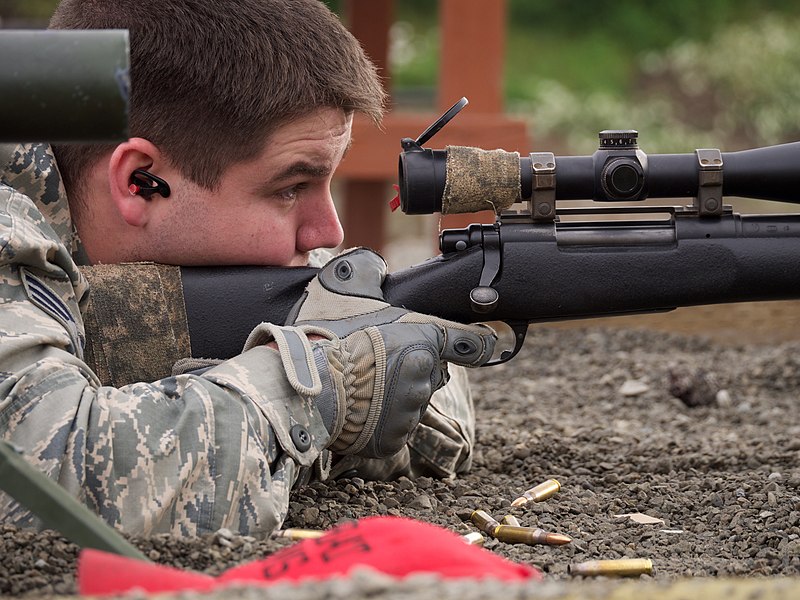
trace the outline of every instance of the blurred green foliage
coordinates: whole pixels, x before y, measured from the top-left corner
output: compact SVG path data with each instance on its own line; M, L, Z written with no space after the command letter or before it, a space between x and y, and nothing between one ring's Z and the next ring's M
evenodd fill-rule
M509 0L509 25L506 52L505 90L508 110L530 120L537 145L557 143L562 152L592 152L596 144L596 131L608 128L639 128L648 152L681 152L704 146L722 147L728 150L800 139L800 35L800 4L795 0L677 0L659 3L641 0ZM394 90L436 86L438 49L437 4L426 0L402 0L396 4L398 21L392 32Z
M635 0L508 0L509 26L506 53L507 96L511 99L528 96L538 80L557 79L570 88L582 91L618 89L632 83L638 54L663 49L679 41L709 39L714 33L733 24L751 22L766 14L777 13L789 16L800 16L800 3L794 0L673 0L666 2ZM437 3L430 0L396 0L395 7L401 40L406 45L418 46L417 56L410 60L407 52L395 65L393 76L398 86L423 82L435 85L437 59L430 51L438 52ZM341 2L332 1L328 3L336 10Z
M662 48L672 44L677 39L704 39L711 33L732 23L749 21L767 12L800 13L796 0L672 0L668 3L642 0L596 0L590 3L583 0L554 0L518 1L512 0L509 5L512 24L528 24L531 29L551 32L556 35L581 36L588 31L603 33L609 39L632 51Z
M732 150L800 140L800 36L795 35L800 25L800 16L769 13L750 21L731 24L720 28L707 39L679 40L664 49L640 52L631 63L632 82L626 86L588 90L572 87L555 77L538 81L527 98L521 96L509 102L509 109L530 119L534 135L560 141L565 151L587 153L596 147L596 131L609 128L638 129L643 147L650 152L687 152L699 147L715 147Z

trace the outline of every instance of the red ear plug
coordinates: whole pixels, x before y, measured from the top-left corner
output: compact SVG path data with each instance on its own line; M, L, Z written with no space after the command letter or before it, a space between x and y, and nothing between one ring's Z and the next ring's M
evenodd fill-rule
M164 198L168 198L171 192L170 187L166 181L143 169L136 169L131 174L130 179L129 192L133 195L139 195L149 200L151 195L155 193L159 194Z

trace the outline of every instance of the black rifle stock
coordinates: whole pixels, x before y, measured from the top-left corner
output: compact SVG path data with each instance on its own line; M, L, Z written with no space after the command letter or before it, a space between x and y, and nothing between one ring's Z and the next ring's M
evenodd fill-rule
M420 264L387 275L384 287L385 296L391 304L461 322L506 321L522 339L528 323L670 310L682 306L748 301L800 298L800 215L726 215L711 222L673 214L669 220L620 224L558 227L554 224L471 225L469 229L445 232L446 244L452 244L451 236L469 238L468 248L445 252ZM181 269L193 355L227 358L239 353L250 330L261 321L282 322L316 270L311 268L284 269L267 267L213 268L190 267ZM502 267L492 286L499 297L492 313L476 313L469 298L485 270L487 237L502 248Z
M511 163L520 173L512 191L526 206L499 211L496 222L443 231L440 238L441 255L388 275L383 288L389 304L461 322L504 321L515 331L515 346L490 364L506 361L520 351L529 323L671 310L682 306L800 298L800 214L738 215L722 202L725 194L800 203L800 142L731 153L710 149L698 150L693 154L647 155L639 149L635 130L601 132L599 150L590 157L555 157L549 153L535 153ZM282 323L316 270L310 268L286 269L263 267L217 268L182 268L183 285L193 356L227 358L238 354L251 328L263 321ZM449 187L450 212L459 212L459 201L473 207L472 199L456 197L448 181L454 150L430 150L421 146L467 104L464 98L416 140L403 139L400 160L400 204L405 212L415 214L441 211ZM694 197L689 206L619 205L651 197ZM556 201L581 198L616 203L602 208L556 208ZM503 185L492 166L483 176L488 191Z

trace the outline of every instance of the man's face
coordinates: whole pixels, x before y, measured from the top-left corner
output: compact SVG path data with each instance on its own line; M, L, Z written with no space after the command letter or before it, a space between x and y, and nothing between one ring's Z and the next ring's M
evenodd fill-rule
M309 251L319 248L333 248L342 243L343 233L330 193L331 178L350 143L352 116L339 109L326 108L279 128L270 138L261 154L246 162L234 164L223 175L219 189L211 192L184 179L175 182L173 195L163 204L166 211L154 226L150 242L155 244L159 262L186 265L219 265L232 264L298 266L307 264Z

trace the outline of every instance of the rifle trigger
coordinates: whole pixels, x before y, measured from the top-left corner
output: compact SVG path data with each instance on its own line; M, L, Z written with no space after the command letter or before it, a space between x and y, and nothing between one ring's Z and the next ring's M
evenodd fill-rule
M504 321L514 332L515 347L511 350L503 350L499 358L493 359L481 366L485 367L498 365L507 362L517 355L523 346L528 329L529 323L526 321Z

